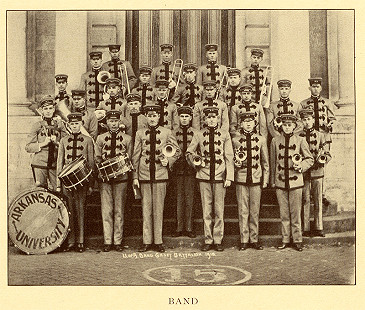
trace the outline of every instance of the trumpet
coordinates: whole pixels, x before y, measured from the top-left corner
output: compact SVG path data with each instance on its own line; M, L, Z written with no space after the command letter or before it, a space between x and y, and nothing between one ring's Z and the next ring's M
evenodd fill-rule
M265 71L264 78L262 84L262 89L261 89L259 102L264 108L268 108L269 107L271 94L272 87L273 73L274 71L272 66L268 66ZM266 85L269 78L270 78L270 82L268 88L268 92L266 95L266 90L267 86ZM266 97L265 103L264 101L264 97Z
M278 116L273 119L273 124L276 129L279 130L279 129L282 125L282 121L280 116Z
M226 81L224 85L224 87L227 87L228 85L228 71L230 68L231 67L227 67L224 73L222 78L219 82L219 85L217 89L216 94L215 100L217 100L219 96L221 90L223 86L224 80L225 78L226 80Z
M197 155L196 154L193 158L193 162L194 166L199 166L204 167L205 165L205 164L201 156Z
M293 165L299 165L302 161L302 156L298 153L297 153L293 155L292 156Z
M170 144L166 144L162 150L162 154L167 158L172 157L176 154L176 149L174 145Z
M111 75L108 71L100 71L97 76L97 80L99 83L100 84L105 84L107 79L108 79L112 76Z

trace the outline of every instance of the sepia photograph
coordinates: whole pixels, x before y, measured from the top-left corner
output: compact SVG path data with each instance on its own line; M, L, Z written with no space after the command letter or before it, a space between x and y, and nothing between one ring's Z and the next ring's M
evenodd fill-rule
M140 286L183 287L300 285L305 286L356 286L355 121L355 9L215 9L66 10L6 10L7 157L7 227L2 228L7 237L7 287L97 286ZM199 296L171 294L164 305L200 305Z

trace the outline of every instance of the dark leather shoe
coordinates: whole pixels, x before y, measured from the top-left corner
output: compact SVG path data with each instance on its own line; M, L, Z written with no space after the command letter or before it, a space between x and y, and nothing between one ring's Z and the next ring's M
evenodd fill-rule
M183 235L183 233L179 231L176 231L172 233L171 236L175 238L175 237L179 237Z
M252 248L258 250L263 250L263 248L258 242L254 242L253 244L252 242Z
M281 243L283 244L277 247L278 250L282 250L288 248L289 248L289 243Z
M321 237L325 237L325 233L321 230L317 230L312 234L315 236Z
M122 252L124 249L125 248L121 245L115 245L114 247L115 251Z
M310 231L304 231L302 234L303 237L311 237L312 236Z
M162 253L166 252L165 251L165 246L164 248L163 244L156 244L155 247L156 251Z
M85 251L84 244L83 243L79 243L77 247L77 251L81 253Z
M63 250L63 252L69 252L74 250L75 246L74 244L68 244Z
M152 247L152 245L150 244L143 244L138 250L138 252L144 252L149 251Z
M302 243L295 243L294 245L294 249L300 252L304 251L303 250L303 248Z
M111 250L111 248L112 246L108 244L105 244L103 248L103 252L110 252Z
M210 244L205 244L201 247L201 251L208 251L212 249L212 245Z
M190 238L196 238L196 236L195 232L191 231L186 231L186 234L185 235Z
M215 250L220 252L224 251L224 248L222 244L216 244L215 246Z
M247 243L240 243L239 247L239 251L243 251L249 248L249 244Z

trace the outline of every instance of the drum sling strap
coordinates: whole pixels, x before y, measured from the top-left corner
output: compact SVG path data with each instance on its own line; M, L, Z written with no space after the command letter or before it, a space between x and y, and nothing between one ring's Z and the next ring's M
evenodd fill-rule
M52 165L55 159L54 157L55 149L55 144L52 142L51 141L48 145L48 155L47 166L48 168L52 168ZM50 126L51 126L51 119L46 119L47 125ZM49 129L47 134L52 134L51 131L51 129Z
M98 74L100 69L93 69L95 76L95 83L94 81L95 85L95 107L96 109L99 105L99 99L100 101L99 94L100 96L99 91L99 83L97 79Z
M147 84L143 84L142 87L142 93L141 98L142 96L142 102L141 100L142 107L144 107L146 103L146 96L147 88Z

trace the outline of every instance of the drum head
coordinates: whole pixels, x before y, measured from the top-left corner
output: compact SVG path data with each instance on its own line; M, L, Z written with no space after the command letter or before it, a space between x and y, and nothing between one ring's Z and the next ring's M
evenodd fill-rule
M66 205L63 199L52 193L42 188L35 188L24 192L20 194L11 202L8 213L8 230L10 238L19 249L28 254L45 254L50 252L61 246L62 242L67 238L69 223L69 213Z

